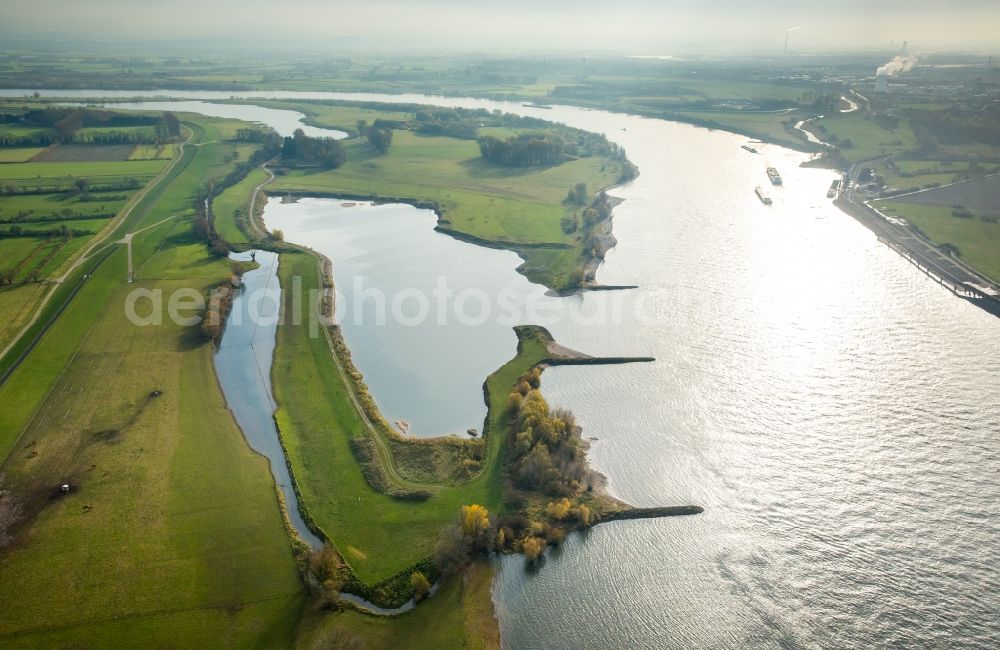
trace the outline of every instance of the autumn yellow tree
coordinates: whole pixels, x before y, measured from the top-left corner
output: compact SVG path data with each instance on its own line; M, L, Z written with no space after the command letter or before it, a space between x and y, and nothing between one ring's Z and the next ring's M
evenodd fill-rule
M522 544L522 549L526 559L529 562L534 562L542 556L546 547L546 541L540 538L532 536L524 540Z
M422 600L429 591L431 587L431 583L423 573L419 571L416 571L411 574L410 582L411 586L414 590L414 599L418 601Z
M467 537L477 537L489 529L490 525L488 510L483 506L476 504L463 506L461 515L463 532Z
M549 518L557 521L561 521L567 518L571 508L571 504L568 498L564 498L558 501L554 501L549 503L546 508L546 513Z

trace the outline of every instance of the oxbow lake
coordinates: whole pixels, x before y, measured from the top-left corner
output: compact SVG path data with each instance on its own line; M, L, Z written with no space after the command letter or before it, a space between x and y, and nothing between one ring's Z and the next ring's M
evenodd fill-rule
M521 557L500 558L494 596L506 648L946 646L993 647L1000 636L1000 529L1000 320L954 297L886 247L824 197L832 172L798 167L805 155L763 144L757 156L739 149L743 137L650 119L560 106L547 110L484 100L418 96L254 91L244 96L376 100L487 108L551 119L604 134L624 147L642 175L613 194L626 200L615 210L614 231L619 241L597 275L603 284L639 284L637 291L588 293L557 300L558 312L538 317L562 344L593 354L652 355L656 364L549 369L542 380L548 401L574 409L592 442L590 461L609 478L611 493L638 506L693 502L707 509L699 516L609 524L570 538L538 571L526 571ZM439 274L458 275L452 264L470 262L468 281L489 291L507 285L530 294L538 290L515 274L516 255L440 239L429 216L407 207L345 208L339 201L267 206L268 223L282 222L288 239L310 232L310 245L332 256L339 286L356 274L387 290ZM514 353L514 334L489 320L471 335L452 321L437 329L344 332L381 408L412 420L419 434L452 431L482 419L481 384L486 374ZM589 310L610 299L624 302L619 324L580 323L557 314ZM436 390L454 387L458 394L396 394L429 375L412 374L431 363ZM410 235L405 258L387 255L400 231L385 231L387 222ZM136 93L50 91L46 96L130 96ZM206 101L239 93L161 92ZM785 187L767 187L766 165L780 168ZM775 204L765 208L752 193L756 185L766 186ZM461 356L433 355L443 340L464 351ZM351 234L356 247L348 255L333 233Z

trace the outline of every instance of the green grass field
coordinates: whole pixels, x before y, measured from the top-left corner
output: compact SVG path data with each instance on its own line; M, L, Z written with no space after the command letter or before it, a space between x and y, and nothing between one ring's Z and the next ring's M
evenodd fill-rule
M561 220L580 210L563 204L567 191L577 183L584 182L591 193L615 183L623 171L619 162L597 157L581 158L550 167L525 169L504 167L482 160L476 141L448 137L420 135L406 130L396 130L388 154L378 155L365 143L356 139L345 141L349 161L340 168L328 171L294 170L276 179L267 189L274 195L283 191L314 192L431 202L441 208L442 228L517 249L519 245L544 243L567 247L563 250L518 249L527 258L528 278L560 290L572 286L583 263L583 230L567 235L561 227Z
M0 137L6 136L19 138L22 137L31 136L37 133L43 133L47 131L44 127L24 126L4 124L0 126Z
M23 147L21 148L0 148L0 163L15 163L26 162L45 149L38 147Z
M892 161L892 165L881 163L877 166L877 171L886 178L886 184L895 189L924 189L938 185L944 185L996 172L1000 167L1000 163L956 161L944 160L912 160L902 159Z
M365 429L334 364L325 337L309 337L308 317L300 325L288 324L288 318L278 329L278 341L272 374L278 407L276 418L304 504L315 522L335 544L361 580L371 584L387 579L426 557L442 527L454 519L462 504L479 503L495 511L501 504L500 476L502 463L498 462L505 436L501 432L502 407L490 410L489 431L499 433L487 436L488 451L482 474L470 482L454 488L441 488L426 502L401 502L371 489L350 451L349 440ZM519 355L488 378L491 395L499 395L501 404L517 378L546 355L543 344L528 340ZM303 253L282 254L280 274L283 286L290 286L292 276L301 276L304 293L318 286L319 279L316 258Z
M492 567L485 563L476 563L460 574L449 578L434 596L409 613L391 618L370 616L351 611L328 613L310 611L303 618L300 642L303 647L309 647L331 637L342 640L356 639L364 643L366 648L406 648L414 650L438 650L444 648L464 648L472 650L499 649L499 632L492 605L491 592L493 573Z
M68 162L31 162L0 165L0 181L30 181L34 184L42 184L55 181L69 186L74 179L85 178L90 179L95 183L109 182L105 179L119 179L129 177L142 178L155 176L168 161L160 160L123 161Z
M93 200L81 201L78 196L62 192L57 192L40 194L0 195L0 222L12 221L21 213L27 213L27 219L63 214L66 210L75 215L82 215L116 213L123 207L127 199L133 194L135 190L122 190L110 192L98 192L92 195Z
M140 125L138 126L122 126L100 127L88 127L82 128L75 132L75 136L79 141L84 142L102 134L117 132L127 133L150 138L155 138L156 134L156 128L151 125Z
M8 486L23 498L30 517L0 564L0 636L5 647L127 644L195 647L213 645L282 647L291 645L305 598L266 461L249 449L225 406L213 373L211 349L196 332L173 325L137 328L124 319L127 291L137 286L166 292L192 286L203 292L229 274L229 262L209 255L204 244L193 242L189 220L182 218L137 235L134 248L137 262L146 273L132 287L125 283L124 249L119 247L93 274L29 357L0 388L0 452ZM162 186L149 193L120 228L124 230L190 209L194 194L208 178L225 173L230 145L221 143L189 148ZM199 139L239 125L208 120L193 125ZM49 499L50 491L66 480L78 488L63 499Z
M236 216L237 209L242 213L242 220L246 220L250 199L255 188L267 179L268 175L261 168L256 168L244 179L238 183L228 188L221 194L213 199L212 204L216 230L222 238L231 243L237 244L246 242L247 238L240 226Z
M26 285L0 288L0 313L3 317L0 321L0 349L4 349L30 320L39 302L45 293L46 287L40 284L28 284Z
M89 238L85 235L76 237L26 237L0 240L0 275L9 280L11 288L24 284L52 278L68 259L85 245ZM72 224L88 224L86 221L72 222Z
M263 102L258 105L282 109L292 108L306 114L306 123L327 128L334 128L352 133L356 132L356 125L359 120L364 120L369 123L373 123L376 119L405 121L413 118L411 113L394 111L390 108L386 110L380 110L344 105L330 105L307 103L296 103L290 106L289 102Z
M5 465L8 485L24 496L31 525L0 567L0 629L13 642L56 644L86 640L99 645L148 635L145 643L216 644L287 643L296 621L284 610L301 602L302 592L266 462L248 448L224 404L213 374L211 346L191 344L199 335L174 325L140 328L126 321L124 304L129 288L123 282L123 253L99 269L92 282L111 292L111 300L98 309L95 325L69 361ZM218 277L219 266L209 266L207 277L139 285L165 291L194 285L205 291ZM0 389L3 401L19 399L22 383L14 380ZM71 482L78 491L54 501L50 496L61 482ZM134 625L111 624L115 618L133 619ZM73 318L59 320L57 329L72 325ZM73 306L88 311L83 300ZM155 389L162 397L148 398Z
M890 201L877 201L874 205L886 213L901 216L914 224L936 244L950 243L956 245L961 253L961 259L995 281L1000 282L1000 224L981 220L982 214L977 214L971 219L952 217L953 207L921 205L888 200ZM986 217L1000 218L1000 208L994 212L985 214Z
M811 123L811 127L816 133L818 137L837 146L839 151L847 161L857 161L881 155L904 155L917 147L917 139L906 120L900 120L893 126L881 125L870 119L857 113L849 114L832 114Z
M804 142L786 128L784 123L793 118L792 114L781 112L760 113L733 111L682 111L669 114L673 117L693 122L697 124L731 131L755 138L795 147L802 146Z

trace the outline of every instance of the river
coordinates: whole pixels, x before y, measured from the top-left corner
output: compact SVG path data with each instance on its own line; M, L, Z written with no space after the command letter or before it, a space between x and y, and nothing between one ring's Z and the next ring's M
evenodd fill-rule
M351 98L493 108L550 119L609 135L642 171L636 182L612 192L626 200L615 210L614 230L619 242L597 274L603 284L639 284L637 291L588 293L562 300L580 310L610 300L623 300L622 321L616 325L553 323L552 331L562 343L592 353L652 354L656 364L549 369L542 380L548 401L574 409L593 441L590 456L615 495L639 506L694 502L707 508L702 516L609 524L570 538L539 571L527 572L518 557L501 558L493 592L505 647L812 647L935 646L993 647L1000 634L1000 524L1000 320L949 294L823 198L833 176L829 171L799 168L803 155L764 144L758 157L739 149L745 138L657 120L565 107L546 110L508 103L435 97L253 92L246 96ZM752 195L768 164L779 168L785 180L768 209ZM216 99L234 94L182 93L191 98ZM450 400L434 400L425 409L449 409ZM466 380L479 387L481 375Z

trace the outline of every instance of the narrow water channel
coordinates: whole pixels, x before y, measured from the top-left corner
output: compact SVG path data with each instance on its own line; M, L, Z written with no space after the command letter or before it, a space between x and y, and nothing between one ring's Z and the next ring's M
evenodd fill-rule
M241 289L236 292L231 311L215 356L215 370L228 405L251 447L268 459L275 481L283 496L289 520L300 538L314 548L322 547L322 541L312 533L303 521L273 416L275 407L270 378L280 306L281 289L277 273L279 262L277 254L266 250L231 254L231 259L241 261L255 260L260 266L243 274Z

